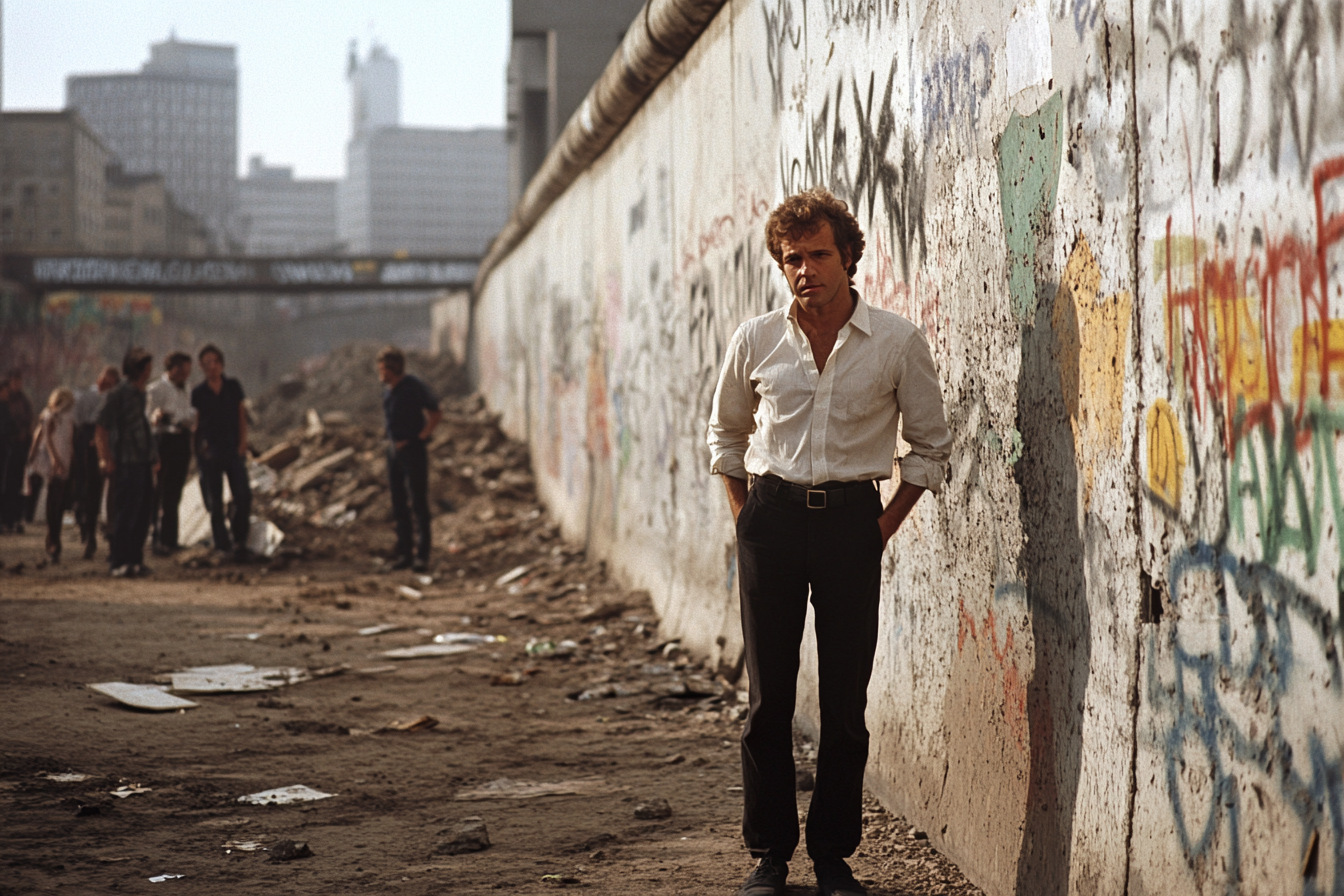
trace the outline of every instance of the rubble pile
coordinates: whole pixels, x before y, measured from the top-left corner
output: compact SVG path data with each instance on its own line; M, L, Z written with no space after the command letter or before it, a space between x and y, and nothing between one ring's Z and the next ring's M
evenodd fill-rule
M257 462L275 472L273 476L254 477L257 511L286 532L285 550L315 557L358 560L372 556L390 556L394 540L386 474L386 441L383 431L355 422L343 410L322 414L310 408L303 427L292 430L260 456ZM430 507L434 516L435 560L472 574L514 565L536 554L536 542L557 538L555 527L545 520L537 501L527 447L506 437L479 395L442 400L443 419L427 448L430 459Z
M252 409L256 422L253 441L264 450L290 430L304 425L308 409L315 409L320 415L343 414L352 422L377 430L382 426L381 387L376 377L375 357L382 345L374 342L351 342L306 363L254 400ZM422 379L437 396L460 396L468 390L464 368L448 355L437 356L408 349L406 353L407 371Z

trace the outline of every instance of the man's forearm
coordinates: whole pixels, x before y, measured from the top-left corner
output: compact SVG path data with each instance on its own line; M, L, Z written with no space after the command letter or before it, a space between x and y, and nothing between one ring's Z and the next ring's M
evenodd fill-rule
M95 434L94 443L98 455L100 466L110 471L113 465L110 448L110 441L107 429L101 425L95 426Z
M903 480L879 518L879 522L882 532L884 545L897 531L927 488Z
M720 476L723 480L734 521L736 521L748 497L748 482L744 480L724 474Z

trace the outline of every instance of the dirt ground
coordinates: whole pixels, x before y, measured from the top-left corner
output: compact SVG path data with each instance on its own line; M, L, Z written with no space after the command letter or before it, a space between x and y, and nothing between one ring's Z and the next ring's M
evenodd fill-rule
M330 894L357 891L417 894L504 892L529 894L569 888L600 894L733 894L752 864L741 844L738 736L744 711L735 684L663 639L645 593L626 591L576 546L565 544L532 497L487 483L438 517L440 551L430 577L376 571L392 545L390 525L372 514L341 530L311 526L285 543L300 547L246 567L202 561L200 551L150 560L155 575L132 581L107 578L104 552L85 562L68 527L64 564L44 567L38 526L0 540L0 894L141 892ZM920 833L870 800L855 871L875 896L977 893ZM134 710L86 687L109 680L148 684L175 670L232 663L314 670L312 679L266 692L193 695L198 708L162 713ZM428 643L443 632L501 636L451 656L392 660L383 651ZM245 805L238 797L300 783L334 796L287 805ZM453 842L469 817L485 825L489 848L454 855ZM790 877L794 896L816 892L801 848ZM800 738L796 750L800 772L811 770L816 750ZM312 855L281 862L284 840L305 846ZM559 794L518 796L522 784L558 785ZM385 730L423 715L438 724L413 731ZM126 784L147 788L122 798L110 793ZM67 771L89 776L76 782L51 779ZM380 625L399 629L362 636L360 629ZM800 817L810 793L799 791Z

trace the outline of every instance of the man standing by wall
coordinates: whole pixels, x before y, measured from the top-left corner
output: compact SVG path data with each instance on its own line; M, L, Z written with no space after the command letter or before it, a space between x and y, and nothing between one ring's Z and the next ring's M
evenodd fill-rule
M420 378L405 374L405 355L395 347L386 347L377 354L378 375L385 388L383 402L389 444L387 458L390 493L397 531L396 557L391 568L395 570L410 568L421 572L428 568L431 538L431 522L428 501L428 460L426 443L443 416L438 401ZM412 523L412 509L415 517L414 533Z
M176 351L167 356L164 374L147 387L147 407L158 449L161 467L156 490L152 543L155 554L168 555L178 550L178 510L191 459L191 435L197 414L185 385L191 373L192 361L186 352Z
M75 429L74 490L76 520L84 547L84 559L92 559L96 551L96 530L103 503L104 478L100 469L95 437L96 420L105 395L119 384L120 374L114 365L106 365L100 374L95 384L77 393L74 414Z
M244 392L238 380L224 376L224 355L216 345L206 344L197 355L206 379L191 391L191 404L197 412L197 456L203 500L210 514L214 549L224 553L232 553L235 560L246 563L250 555L247 545L250 525L251 492L246 465L248 437L248 423ZM223 498L223 479L227 476L233 503L232 520L227 523Z
M881 560L886 545L925 490L940 490L952 441L943 416L941 391L927 341L909 320L868 306L851 286L865 239L848 207L821 187L787 198L766 221L766 244L790 284L791 305L741 324L728 346L708 428L713 472L723 476L737 531L740 601L751 702L742 740L745 842L759 863L740 890L740 896L781 896L799 835L792 744L796 681L809 592L815 615L821 731L815 787L806 824L807 845L822 896L857 896L864 893L845 861L860 843L862 786L869 745L864 714L877 637ZM891 477L899 420L911 453L900 461L901 484L884 509L874 481Z
M152 357L144 348L134 347L127 352L121 368L126 379L106 395L98 414L95 433L100 469L111 482L111 488L116 497L111 515L109 566L112 577L139 577L151 572L143 563L143 552L151 515L154 476L158 469L158 455L147 418L145 390L152 373Z

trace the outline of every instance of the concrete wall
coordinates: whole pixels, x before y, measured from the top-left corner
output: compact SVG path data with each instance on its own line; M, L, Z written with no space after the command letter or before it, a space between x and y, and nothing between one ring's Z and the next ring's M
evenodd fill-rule
M857 284L868 300L922 326L939 364L955 444L947 489L922 500L885 555L883 628L870 698L870 785L990 893L1344 893L1344 693L1341 689L1344 485L1344 50L1341 0L1233 0L1229 3L969 0L732 0L609 148L563 195L488 279L475 307L480 383L511 431L531 441L541 490L554 513L633 586L649 589L670 633L730 667L740 655L731 523L720 485L709 476L704 431L722 352L738 322L788 300L760 236L764 215L789 191L822 182L850 201L869 237ZM807 657L800 723L814 724L814 664Z

